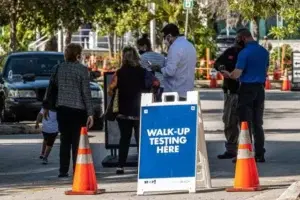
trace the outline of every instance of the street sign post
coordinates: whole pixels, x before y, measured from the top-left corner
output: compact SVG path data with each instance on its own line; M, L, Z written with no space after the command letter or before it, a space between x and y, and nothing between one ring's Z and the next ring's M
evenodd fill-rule
M183 5L185 10L188 10L193 8L194 4L194 1L193 3L194 0L184 0L184 5Z
M194 2L193 2L194 0L184 0L183 6L186 11L186 15L185 30L185 37L187 37L188 30L188 26L189 14L190 10L193 8L194 4Z
M300 52L293 52L292 57L292 61L293 59L292 64L293 64L292 67L292 83L291 90L300 90Z

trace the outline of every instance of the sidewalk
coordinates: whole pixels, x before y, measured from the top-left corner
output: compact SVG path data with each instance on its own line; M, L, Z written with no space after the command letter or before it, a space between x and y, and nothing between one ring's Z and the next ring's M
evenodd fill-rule
M38 159L34 156L29 157L29 155L38 155L40 145L40 141L36 135L15 135L0 136L0 157L5 161L3 171L8 173L0 173L0 196L1 200L72 200L82 199L91 200L103 199L112 200L141 200L197 200L275 200L295 181L300 179L300 163L297 161L298 155L295 151L298 147L299 137L295 134L266 134L268 151L266 163L258 163L258 167L260 178L260 182L264 190L256 192L242 193L227 193L224 188L232 187L234 178L234 166L230 160L218 160L216 156L223 151L224 141L224 137L223 133L219 132L215 134L207 134L206 139L208 146L208 152L212 181L212 189L199 188L197 194L189 194L185 192L174 194L163 195L140 196L136 196L137 182L137 168L127 168L126 175L115 175L115 168L103 169L101 166L102 159L107 153L104 148L104 139L103 135L96 132L91 134L90 139L94 162L98 180L99 188L106 189L106 193L102 195L92 196L65 196L63 192L72 188L72 178L62 179L57 179L58 167L58 162L59 146L59 139L55 144L49 165L45 166L41 165ZM7 164L7 161L12 162L15 155L19 155L19 166ZM14 142L17 142L14 146L10 145ZM290 164L287 164L289 159Z
M196 80L195 83L195 88L209 88L210 82L210 80ZM282 85L282 81L278 81L270 80L271 86L271 88L272 90L277 89L281 89ZM222 82L222 80L218 80L217 83L218 88L221 88L223 80Z

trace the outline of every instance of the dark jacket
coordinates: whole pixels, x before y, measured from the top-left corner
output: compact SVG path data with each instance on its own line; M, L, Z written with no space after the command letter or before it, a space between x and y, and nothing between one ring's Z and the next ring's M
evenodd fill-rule
M238 48L234 46L225 50L217 59L215 63L214 68L219 71L224 70L231 72L234 70L236 65L239 52L243 49L239 48ZM239 88L239 82L235 80L228 78L224 78L223 87L224 92L227 92L228 90L232 93L236 93Z
M152 88L158 88L160 84L159 82L152 73L141 67L122 66L115 74L113 80L109 87L109 94L112 95L114 89L118 89L118 98L119 114L126 116L135 117L140 117L141 94L146 92L150 92Z

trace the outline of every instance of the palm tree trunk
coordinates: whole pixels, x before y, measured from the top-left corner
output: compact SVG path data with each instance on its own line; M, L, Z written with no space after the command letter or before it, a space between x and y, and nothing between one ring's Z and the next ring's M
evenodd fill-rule
M257 42L259 42L260 36L260 27L259 26L260 18L256 16L256 18L255 16L253 22L256 35L255 35Z
M66 32L65 45L67 45L71 43L72 39L72 31L68 28L67 27Z
M17 6L18 0L13 0L11 5L10 14L10 50L13 52L17 50L17 42L18 44L17 37L17 25L18 21L17 16Z
M108 45L109 53L109 57L112 58L113 50L113 46L112 33L109 33L108 36Z

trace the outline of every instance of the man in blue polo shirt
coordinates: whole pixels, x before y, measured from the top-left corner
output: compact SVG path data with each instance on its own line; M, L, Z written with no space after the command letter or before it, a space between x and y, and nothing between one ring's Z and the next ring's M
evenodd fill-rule
M266 78L269 65L269 54L267 50L256 42L253 38L250 31L247 29L240 29L237 34L237 41L241 44L245 44L245 47L239 54L235 70L231 73L224 71L223 72L224 75L233 79L239 79L240 83L241 83L240 87L238 105L238 111L239 117L241 122L246 121L248 122L251 134L254 136L255 156L257 162L266 162L264 157L265 151L264 144L265 140L263 126L263 118L264 108L265 94L264 85Z

